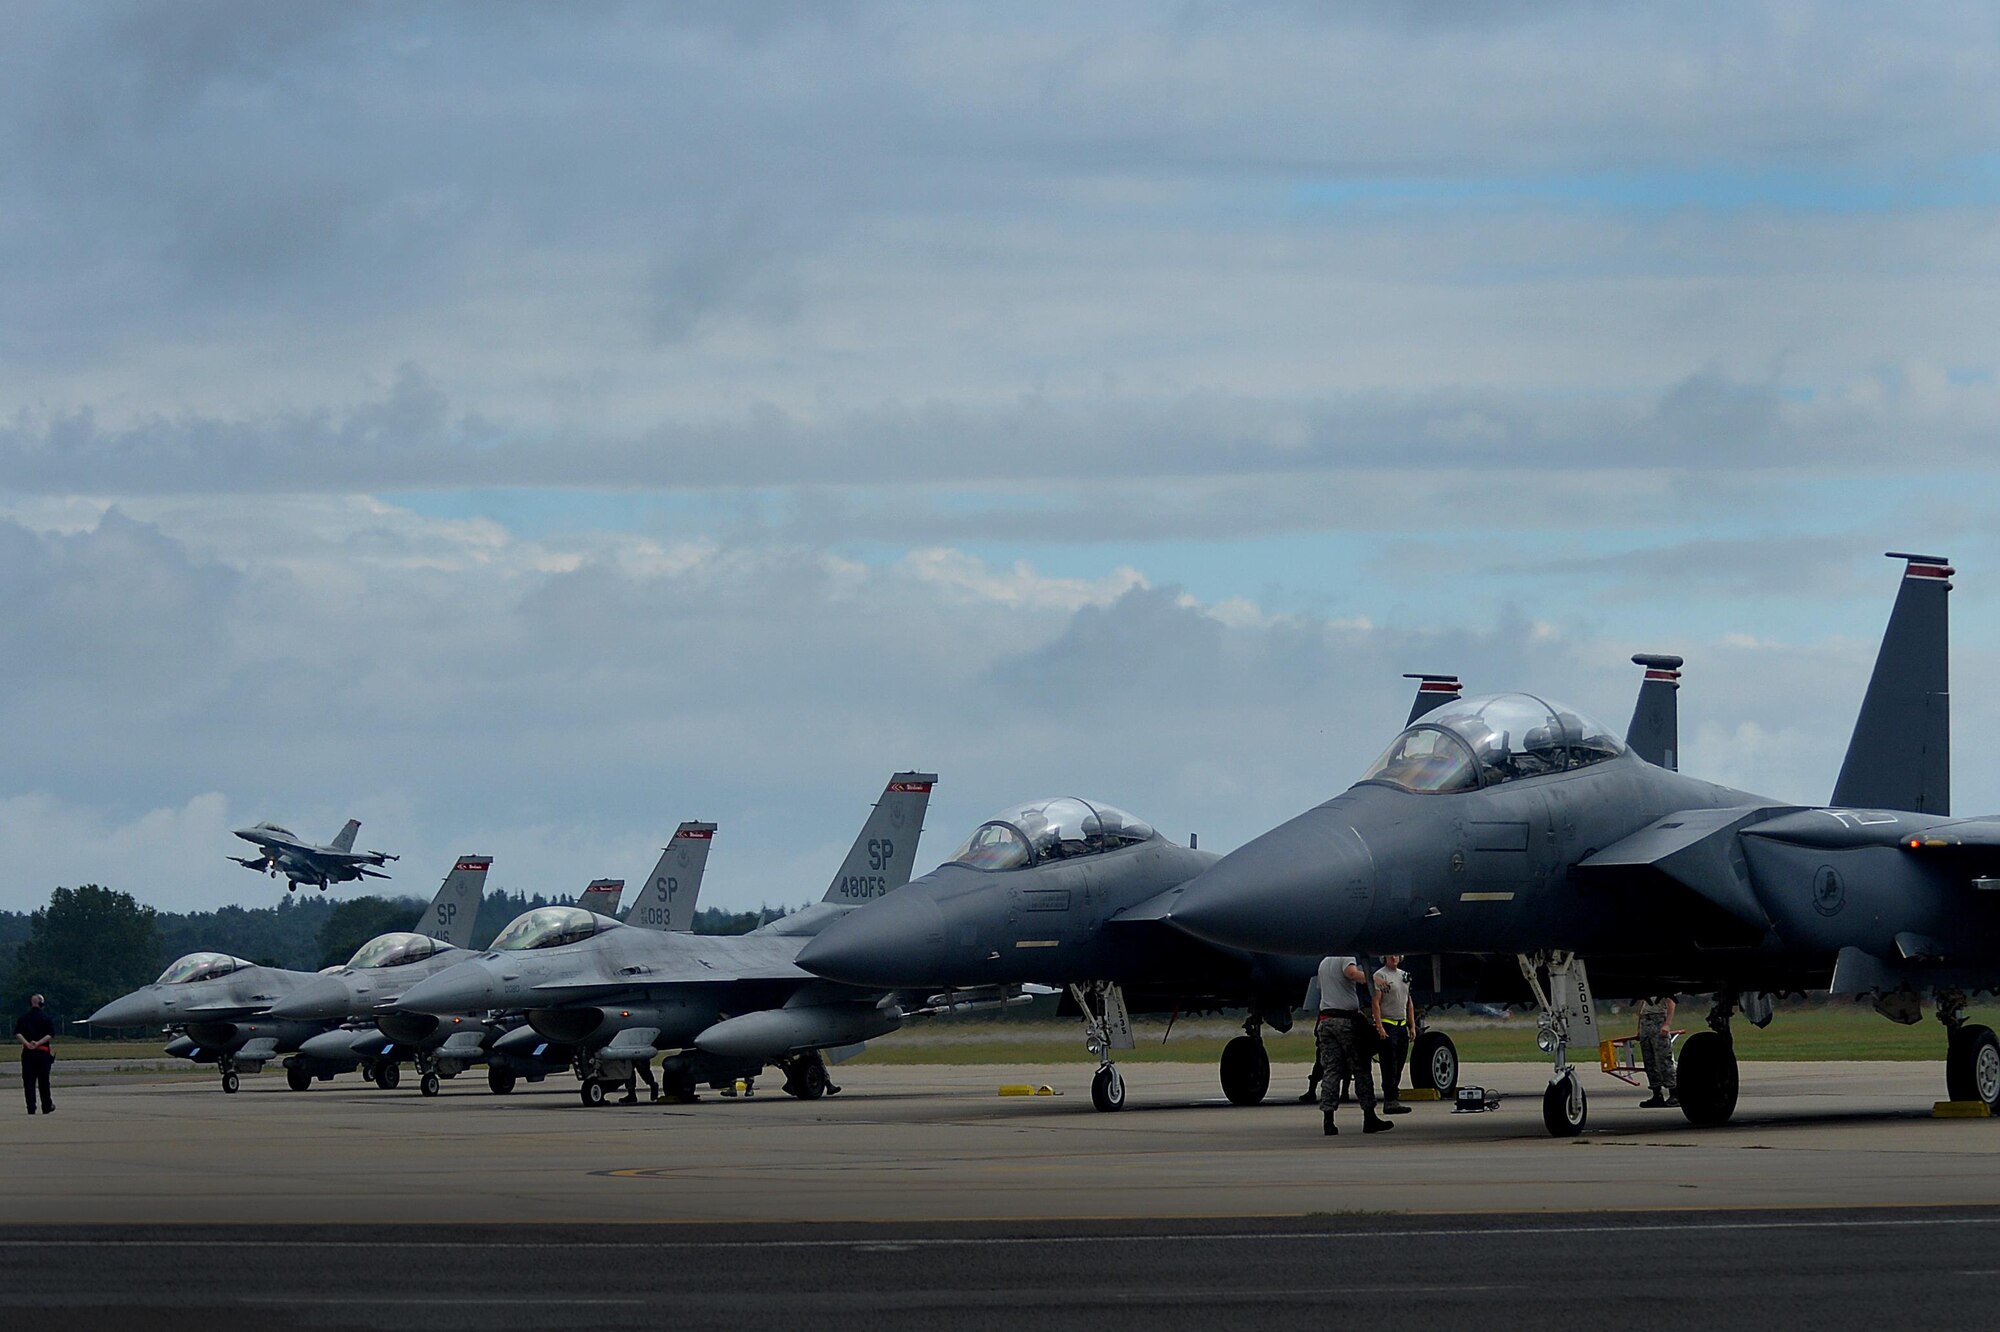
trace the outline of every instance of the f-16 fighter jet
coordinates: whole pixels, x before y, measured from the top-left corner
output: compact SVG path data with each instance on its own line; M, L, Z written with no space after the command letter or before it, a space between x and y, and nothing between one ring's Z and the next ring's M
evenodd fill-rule
M472 956L464 951L490 857L462 857L453 876L475 869L479 879L468 889L470 906L456 935L441 936L429 947L415 935L384 935L364 946L346 967L326 974L273 1006L273 1016L343 1021L346 1025L307 1041L302 1053L328 1059L342 1055L360 1060L365 1075L385 1090L399 1086L401 1062L414 1063L423 1096L439 1095L441 1082L480 1064L487 1065L489 1089L501 1095L512 1090L523 1074L533 1082L569 1064L566 1052L557 1058L495 1054L494 1043L520 1022L495 1022L475 1013L440 1016L400 1011L396 1006L408 988ZM716 824L689 822L681 824L633 908L663 923L673 914L686 915L690 925ZM623 887L623 880L595 880L577 904L599 916L610 916Z
M643 929L561 906L525 912L496 937L492 949L412 988L398 1006L409 1012L442 1015L494 1010L526 1010L530 1033L513 1032L495 1049L510 1051L518 1040L530 1054L536 1044L573 1047L583 1102L595 1106L639 1064L668 1051L662 1070L664 1089L685 1099L702 1080L717 1084L754 1075L773 1062L787 1072L787 1090L808 1099L831 1091L821 1050L855 1044L896 1029L905 1014L880 996L821 981L794 963L803 941L831 920L904 884L909 878L935 774L907 772L893 776L821 902L741 937L713 937Z
M164 1025L181 1029L168 1053L220 1067L224 1092L237 1092L241 1073L256 1073L271 1059L285 1053L288 1086L304 1091L313 1080L371 1065L375 1056L352 1050L346 1031L328 1031L328 1021L351 1011L343 978L362 971L365 985L377 985L397 968L435 969L435 961L461 954L454 944L469 939L491 858L461 857L417 922L417 932L382 935L363 945L348 966L334 975L260 966L223 953L194 953L175 961L154 984L110 1002L86 1020L96 1026ZM331 990L339 991L344 1002L280 1014L275 1010L292 997Z
M287 829L267 821L233 833L259 847L261 854L255 857L226 857L246 867L275 876L282 872L288 880L287 891L295 891L300 883L313 883L322 891L332 883L368 878L390 878L374 868L399 857L376 851L354 851L353 846L360 821L349 819L330 844L323 846L307 843Z
M1949 814L1947 561L1900 553L1906 570L1830 806L1794 807L1662 769L1574 711L1525 693L1463 699L1410 725L1351 790L1246 844L1173 894L1161 914L1193 935L1230 947L1300 953L1511 953L1541 1012L1540 1042L1555 1063L1543 1110L1551 1134L1574 1135L1586 1122L1585 1094L1567 1051L1597 1043L1592 994L1715 993L1708 1028L1685 1041L1678 1065L1680 1107L1694 1124L1723 1124L1734 1114L1738 1084L1730 1021L1738 1011L1759 1027L1772 1018L1772 995L1809 989L1869 998L1885 1017L1914 1024L1927 991L1947 1032L1947 1095L2000 1106L2000 1042L1989 1028L1966 1021L1967 991L2000 987L2000 817L1953 819Z

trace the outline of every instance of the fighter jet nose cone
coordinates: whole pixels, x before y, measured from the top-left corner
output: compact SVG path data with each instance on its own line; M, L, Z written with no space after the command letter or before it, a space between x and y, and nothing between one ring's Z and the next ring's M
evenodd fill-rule
M1195 936L1223 945L1263 952L1321 955L1347 950L1366 925L1372 900L1372 865L1365 846L1346 822L1317 809L1258 838L1221 859L1185 886L1166 919Z
M85 1020L90 1026L119 1027L144 1025L156 1020L156 1007L145 992L141 991L121 997L103 1006Z
M271 1005L270 1016L282 1019L303 1020L345 1018L352 1010L353 998L343 978L323 975Z
M944 915L930 896L905 889L835 920L804 946L797 959L799 967L827 979L868 988L884 989L949 983L939 975L945 956Z
M485 966L477 962L463 962L418 983L405 993L396 1006L402 1010L438 1014L473 1012L500 1006L499 987Z

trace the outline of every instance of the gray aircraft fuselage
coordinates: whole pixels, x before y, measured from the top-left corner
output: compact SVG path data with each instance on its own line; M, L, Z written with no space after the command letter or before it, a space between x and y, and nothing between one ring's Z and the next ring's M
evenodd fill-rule
M1142 1011L1229 1006L1274 1007L1288 1014L1308 984L1310 964L1212 946L1154 920L1120 921L1120 913L1206 871L1219 857L1156 836L1146 841L1094 854L993 870L948 861L890 896L827 927L799 954L799 965L829 979L884 989L946 990L1090 980L1115 982L1127 988L1130 1007Z
M1589 957L1601 994L1618 993L1627 979L1656 993L1662 981L1688 991L1739 985L1762 989L1825 987L1845 949L1887 963L1870 978L1954 985L2000 961L2000 893L1975 890L1973 879L2000 856L1979 843L2000 833L1995 822L1902 812L1790 806L1653 767L1628 753L1584 767L1467 791L1427 794L1369 780L1243 846L1176 894L1167 917L1196 936L1239 947L1306 954L1569 951Z
M86 1020L98 1027L166 1026L182 1029L203 1050L228 1054L240 1051L253 1041L271 1040L277 1053L295 1052L303 1041L327 1029L327 1022L275 1018L268 1013L272 1005L291 992L318 979L314 973L242 963L225 974L185 981L159 981L105 1004ZM169 967L167 975L198 954Z

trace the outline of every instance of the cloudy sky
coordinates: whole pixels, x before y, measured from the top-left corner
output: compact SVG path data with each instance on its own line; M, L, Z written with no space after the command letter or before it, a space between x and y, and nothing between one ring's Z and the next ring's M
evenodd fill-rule
M276 887L227 863L231 828L269 817L319 837L358 816L364 844L402 853L396 885L427 893L459 851L494 854L496 884L568 892L603 874L638 879L679 819L721 823L703 900L735 907L816 898L890 771L939 770L925 864L999 806L1057 790L1098 797L1224 850L1346 786L1401 721L1405 671L1459 671L1474 688L1535 688L1623 724L1641 649L1685 654L1684 767L1788 801L1827 797L1897 578L1888 548L1954 559L1959 811L2000 811L1981 667L1999 644L2000 19L1989 5L1307 4L85 5L17 2L0 67L0 908L30 908L56 885L97 880L173 909L272 900Z

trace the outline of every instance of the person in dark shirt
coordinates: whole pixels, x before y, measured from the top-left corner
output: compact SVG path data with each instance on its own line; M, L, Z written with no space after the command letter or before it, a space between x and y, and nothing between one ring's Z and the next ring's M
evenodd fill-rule
M28 1113L35 1114L38 1088L42 1113L53 1113L54 1108L50 1089L50 1071L53 1063L52 1044L54 1025L44 1009L44 996L38 994L31 997L29 1009L17 1020L14 1031L21 1048L21 1066Z

